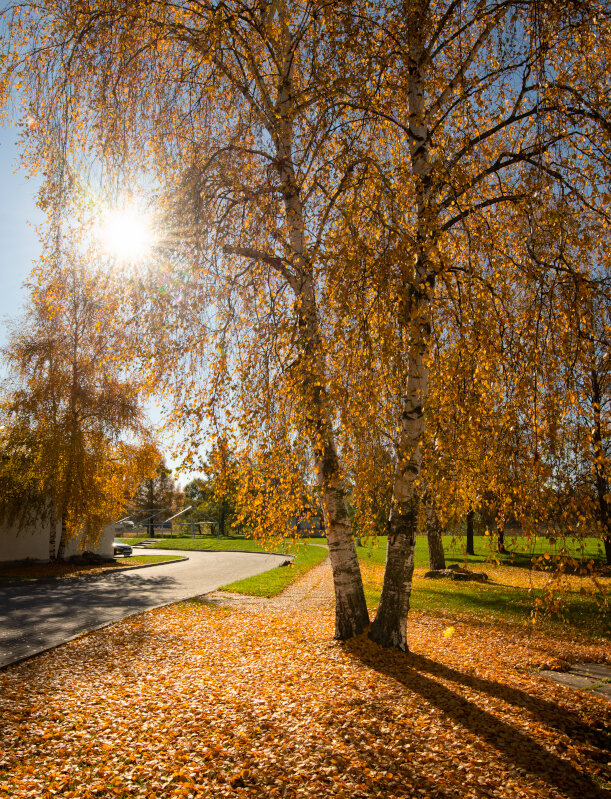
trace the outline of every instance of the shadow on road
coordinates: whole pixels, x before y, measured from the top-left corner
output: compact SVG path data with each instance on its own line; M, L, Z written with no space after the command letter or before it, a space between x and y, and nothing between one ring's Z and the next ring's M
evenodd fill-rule
M5 653L11 653L16 657L21 657L57 643L66 638L108 622L120 619L135 612L173 601L178 583L172 576L136 576L132 574L129 580L117 580L121 575L108 575L106 580L83 580L52 583L21 584L0 587L0 663L6 662Z

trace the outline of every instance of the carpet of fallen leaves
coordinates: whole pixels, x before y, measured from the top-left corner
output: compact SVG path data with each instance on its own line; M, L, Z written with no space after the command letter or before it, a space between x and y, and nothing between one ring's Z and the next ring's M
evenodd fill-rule
M111 570L116 570L130 565L128 559L122 559L102 564L84 564L64 562L50 563L22 563L0 566L0 579L20 579L63 578L96 574Z
M547 681L533 671L536 667L559 667L566 661L605 660L605 647L472 620L448 622L431 614L411 614L409 655L381 650L364 637L346 644L334 643L329 570L324 563L278 599L236 602L228 607L195 601L150 612L85 637L0 673L0 797L7 797L332 797L568 797L576 799L609 796L611 704L602 699Z

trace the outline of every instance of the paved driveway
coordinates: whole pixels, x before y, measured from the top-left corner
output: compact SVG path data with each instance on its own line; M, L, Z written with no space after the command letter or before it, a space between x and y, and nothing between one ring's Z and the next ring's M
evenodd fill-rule
M258 574L280 565L286 558L272 554L232 552L189 552L147 549L146 554L186 555L190 560L137 570L52 582L0 584L0 667L69 640L81 633L147 610L210 592L227 583Z

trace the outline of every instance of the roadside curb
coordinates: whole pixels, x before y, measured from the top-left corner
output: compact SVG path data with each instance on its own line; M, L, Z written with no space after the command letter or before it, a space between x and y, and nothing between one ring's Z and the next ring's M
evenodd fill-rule
M107 570L90 574L86 574L60 577L22 578L8 578L0 583L0 587L3 585L26 584L30 585L51 584L56 584L66 581L74 582L95 580L110 575L114 575L134 570L150 568L157 566L183 562L190 559L186 556L175 558L153 563L139 564L132 566L120 567L115 570Z

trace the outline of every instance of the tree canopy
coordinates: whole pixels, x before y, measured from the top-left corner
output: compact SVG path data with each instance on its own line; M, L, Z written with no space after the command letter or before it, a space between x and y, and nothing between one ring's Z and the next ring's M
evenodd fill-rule
M24 316L16 320L3 353L11 379L2 396L1 415L2 427L0 477L3 486L2 513L23 522L34 516L50 521L49 558L62 557L67 539L82 535L85 546L95 544L104 526L120 515L126 498L154 464L158 451L144 417L138 394L140 383L121 368L121 356L128 344L126 308L115 289L110 293L107 273L82 262L75 251L63 253L62 263L42 263L31 289L31 298ZM57 522L62 521L61 541L54 539Z
M376 496L387 497L389 541L384 589L370 635L381 644L404 649L420 502L425 491L434 492L448 511L452 492L457 513L478 506L485 488L498 496L498 518L517 511L536 529L546 522L564 461L558 459L554 418L575 432L577 417L567 409L585 398L585 371L568 373L568 365L590 363L595 341L605 350L608 330L590 335L608 281L608 79L610 48L608 4L508 0L362 3L324 2L133 3L35 2L31 14L8 13L13 43L5 74L21 89L36 126L28 137L32 160L48 166L56 206L68 180L94 158L110 181L128 188L143 174L158 194L163 228L158 248L163 265L139 280L144 364L172 396L172 421L188 436L187 459L209 435L230 443L268 528L302 503L304 487L315 481L324 513L336 595L336 635L342 639L362 632L369 622L348 512L348 481L364 519ZM599 496L605 497L606 461L595 418L602 405L591 393L595 430L588 442Z

